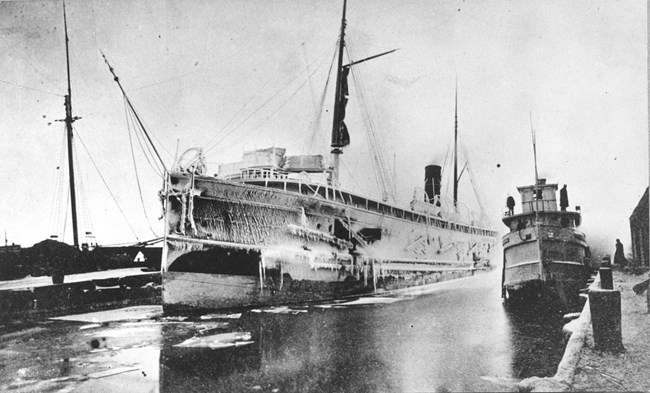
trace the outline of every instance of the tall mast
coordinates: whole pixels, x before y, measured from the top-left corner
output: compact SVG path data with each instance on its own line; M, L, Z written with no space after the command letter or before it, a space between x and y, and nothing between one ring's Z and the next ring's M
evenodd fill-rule
M66 59L67 79L67 84L68 92L65 98L65 104L66 114L65 121L67 133L68 164L69 170L70 194L72 216L73 236L73 244L75 248L79 248L79 242L77 218L76 205L76 197L74 177L73 150L73 136L72 123L79 118L77 118L72 116L71 86L69 54L68 42L69 42L67 27L67 22L65 8L65 3L63 0L63 8L65 39Z
M456 81L455 104L455 117L454 140L454 170L453 199L454 207L457 207L458 197L458 180L457 150L458 128L458 118L457 113L458 101L457 97L458 97L457 81Z
M539 180L538 173L537 161L536 150L536 135L533 126L532 117L532 113L529 112L530 118L531 128L533 147L534 158L535 172L535 183L533 184L537 185Z
M346 6L347 0L344 0L341 23L341 28L339 44L336 85L335 100L333 120L331 152L333 161L333 170L331 178L332 180L332 185L338 186L339 180L339 156L342 152L339 141L340 113L339 105L342 93L341 84L341 78L343 70L343 55L345 43L345 24Z

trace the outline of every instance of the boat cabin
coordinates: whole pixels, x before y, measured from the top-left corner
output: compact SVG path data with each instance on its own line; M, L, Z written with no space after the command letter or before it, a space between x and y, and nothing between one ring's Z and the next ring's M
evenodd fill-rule
M538 179L537 185L532 185L517 187L521 197L521 214L508 210L503 218L504 224L509 227L511 231L518 231L533 226L537 223L549 226L568 228L574 228L580 225L581 218L578 206L578 211L559 211L556 196L558 188L558 183L546 184L546 179Z
M538 184L518 187L518 190L521 196L522 213L538 212L543 211L558 211L556 196L556 193L558 186L557 184L546 184L546 179L539 179Z

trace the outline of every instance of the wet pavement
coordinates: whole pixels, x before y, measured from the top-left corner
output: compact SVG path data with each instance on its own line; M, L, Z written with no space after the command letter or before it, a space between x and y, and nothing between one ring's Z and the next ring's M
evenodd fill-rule
M378 297L331 303L249 310L220 314L164 317L160 306L145 306L52 319L28 325L4 325L0 330L0 390L73 392L177 392L323 392L516 391L514 382L529 376L552 376L563 353L565 339L561 331L563 322L561 314L522 310L514 311L505 310L500 299L500 272L496 269L491 273L440 284L434 293L416 297Z

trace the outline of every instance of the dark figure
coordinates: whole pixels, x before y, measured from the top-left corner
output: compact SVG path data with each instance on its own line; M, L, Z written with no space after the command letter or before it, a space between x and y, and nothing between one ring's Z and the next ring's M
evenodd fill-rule
M561 211L566 211L567 208L569 204L567 191L566 187L567 187L566 183L560 191L560 203Z
M614 257L614 264L617 265L622 266L626 263L626 259L624 255L624 248L621 242L620 243L620 239L616 239L616 249Z
M512 196L508 195L506 203L508 210L509 215L513 215L514 212L515 202L514 198Z

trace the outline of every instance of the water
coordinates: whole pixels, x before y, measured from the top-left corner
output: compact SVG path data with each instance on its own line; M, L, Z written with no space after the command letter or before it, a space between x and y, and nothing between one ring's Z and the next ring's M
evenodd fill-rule
M122 390L134 391L193 392L387 392L516 390L514 383L523 377L553 375L561 358L565 342L561 332L561 316L536 312L506 312L501 303L499 287L500 271L443 284L432 294L411 298L363 298L357 301L252 310L237 313L171 318L161 317L159 308L134 309L107 316L103 313L86 315L83 322L59 320L21 329L5 327L0 342L0 388L14 388L18 391L42 390L88 392ZM128 317L132 321L116 321Z

